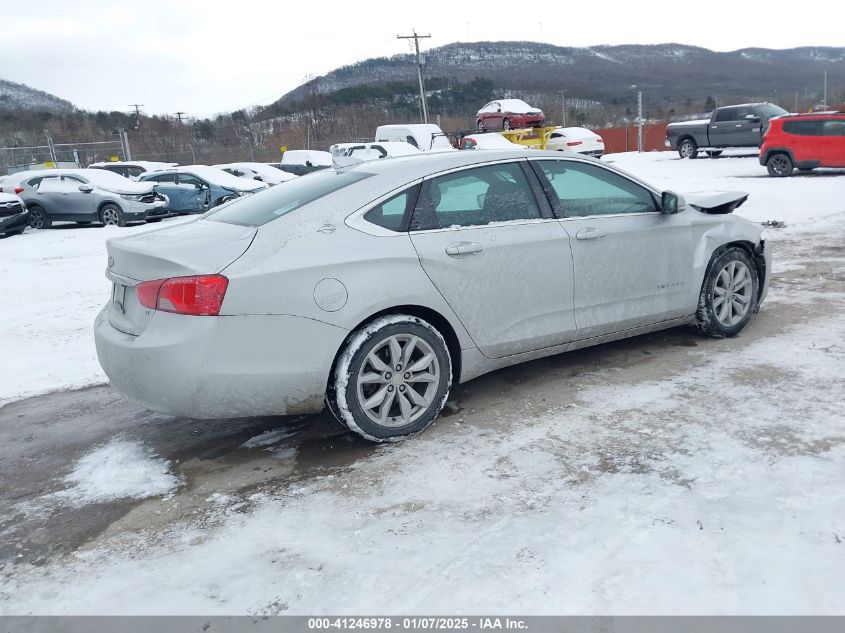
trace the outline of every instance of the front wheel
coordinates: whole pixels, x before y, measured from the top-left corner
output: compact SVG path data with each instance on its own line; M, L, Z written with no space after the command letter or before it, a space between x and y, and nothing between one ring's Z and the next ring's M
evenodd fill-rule
M736 335L746 326L757 306L759 279L756 267L749 254L742 247L730 247L720 253L713 258L706 274L700 295L696 317L696 328L709 337L730 337Z
M125 215L117 205L109 203L103 206L100 212L102 224L108 226L112 225L113 226L126 227L126 222Z
M478 132L483 132L485 131L485 127L483 121L479 119L478 121L477 119L477 126L476 128Z
M688 138L681 141L678 147L678 152L681 159L695 159L698 155L698 145L691 139Z
M341 352L329 384L326 400L330 410L340 422L352 431L369 440L379 442L397 440L420 432L432 423L445 404L452 383L452 366L450 354L443 336L431 325L420 318L408 315L388 315L377 319L359 330L349 339Z
M766 162L767 170L770 176L777 177L787 177L792 174L794 168L794 164L790 156L784 153L778 153L769 157Z
M512 129L511 122L509 118L505 118L503 121L503 130L510 130Z

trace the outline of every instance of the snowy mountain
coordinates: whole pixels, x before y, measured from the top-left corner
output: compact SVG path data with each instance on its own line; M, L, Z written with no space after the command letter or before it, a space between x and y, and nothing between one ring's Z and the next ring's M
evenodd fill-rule
M45 111L55 113L69 113L75 109L72 103L49 93L32 88L26 85L0 79L0 109L15 110Z
M727 52L716 52L703 48L678 44L599 46L584 48L563 47L533 42L479 42L450 44L427 51L426 76L432 79L445 78L454 81L468 81L477 77L493 81L496 91L529 91L552 92L564 89L574 97L610 101L629 98L634 87L648 93L649 98L672 102L702 98L706 95L717 95L721 101L805 92L820 92L825 69L831 86L845 86L845 48L810 47L782 50L753 48ZM337 69L318 79L323 94L357 86L415 81L414 55L403 54L387 58L374 58ZM307 88L303 84L276 102L280 108L306 98Z

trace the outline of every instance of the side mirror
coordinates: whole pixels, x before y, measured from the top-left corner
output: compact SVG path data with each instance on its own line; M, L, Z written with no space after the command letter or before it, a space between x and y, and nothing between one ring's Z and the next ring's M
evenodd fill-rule
M669 215L678 213L685 209L685 202L683 198L674 192L668 191L663 191L661 198L661 213Z
M499 107L497 110L497 113L501 113L502 111L501 107L500 109Z
M81 184L78 188L80 192L85 193L90 193L94 190L94 186L90 184Z
M749 121L753 123L759 123L761 118L757 116L752 114L748 114L745 118Z

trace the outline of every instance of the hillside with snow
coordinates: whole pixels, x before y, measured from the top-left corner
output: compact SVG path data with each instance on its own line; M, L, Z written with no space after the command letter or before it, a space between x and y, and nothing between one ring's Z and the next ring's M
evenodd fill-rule
M0 79L0 109L40 111L50 112L55 114L70 113L75 109L72 103L49 93L32 88L27 85Z

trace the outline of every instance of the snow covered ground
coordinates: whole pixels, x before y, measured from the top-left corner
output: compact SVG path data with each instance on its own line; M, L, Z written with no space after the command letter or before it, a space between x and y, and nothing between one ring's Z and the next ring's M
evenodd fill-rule
M414 440L355 453L346 465L295 470L305 450L301 424L287 421L232 448L247 456L268 454L293 468L290 475L262 485L208 489L209 472L170 462L131 438L93 447L57 476L70 504L148 495L121 524L69 554L35 565L0 562L0 613L132 614L527 613L845 614L840 582L845 556L845 175L821 172L776 181L752 157L680 162L673 153L610 155L609 160L653 184L678 191L743 190L753 194L738 213L755 221L780 220L788 227L767 232L775 247L775 282L760 313L738 339L706 341L691 334L667 334L633 340L505 370L460 387L453 396L459 410ZM2 312L14 328L0 330L0 349L16 352L0 369L0 401L103 380L94 353L89 324L108 294L102 242L118 229L48 230L0 242L0 268L11 282ZM102 482L117 461L135 473L108 487ZM176 512L166 529L152 526L148 517ZM199 512L177 514L181 506L196 508L194 494L205 504Z

